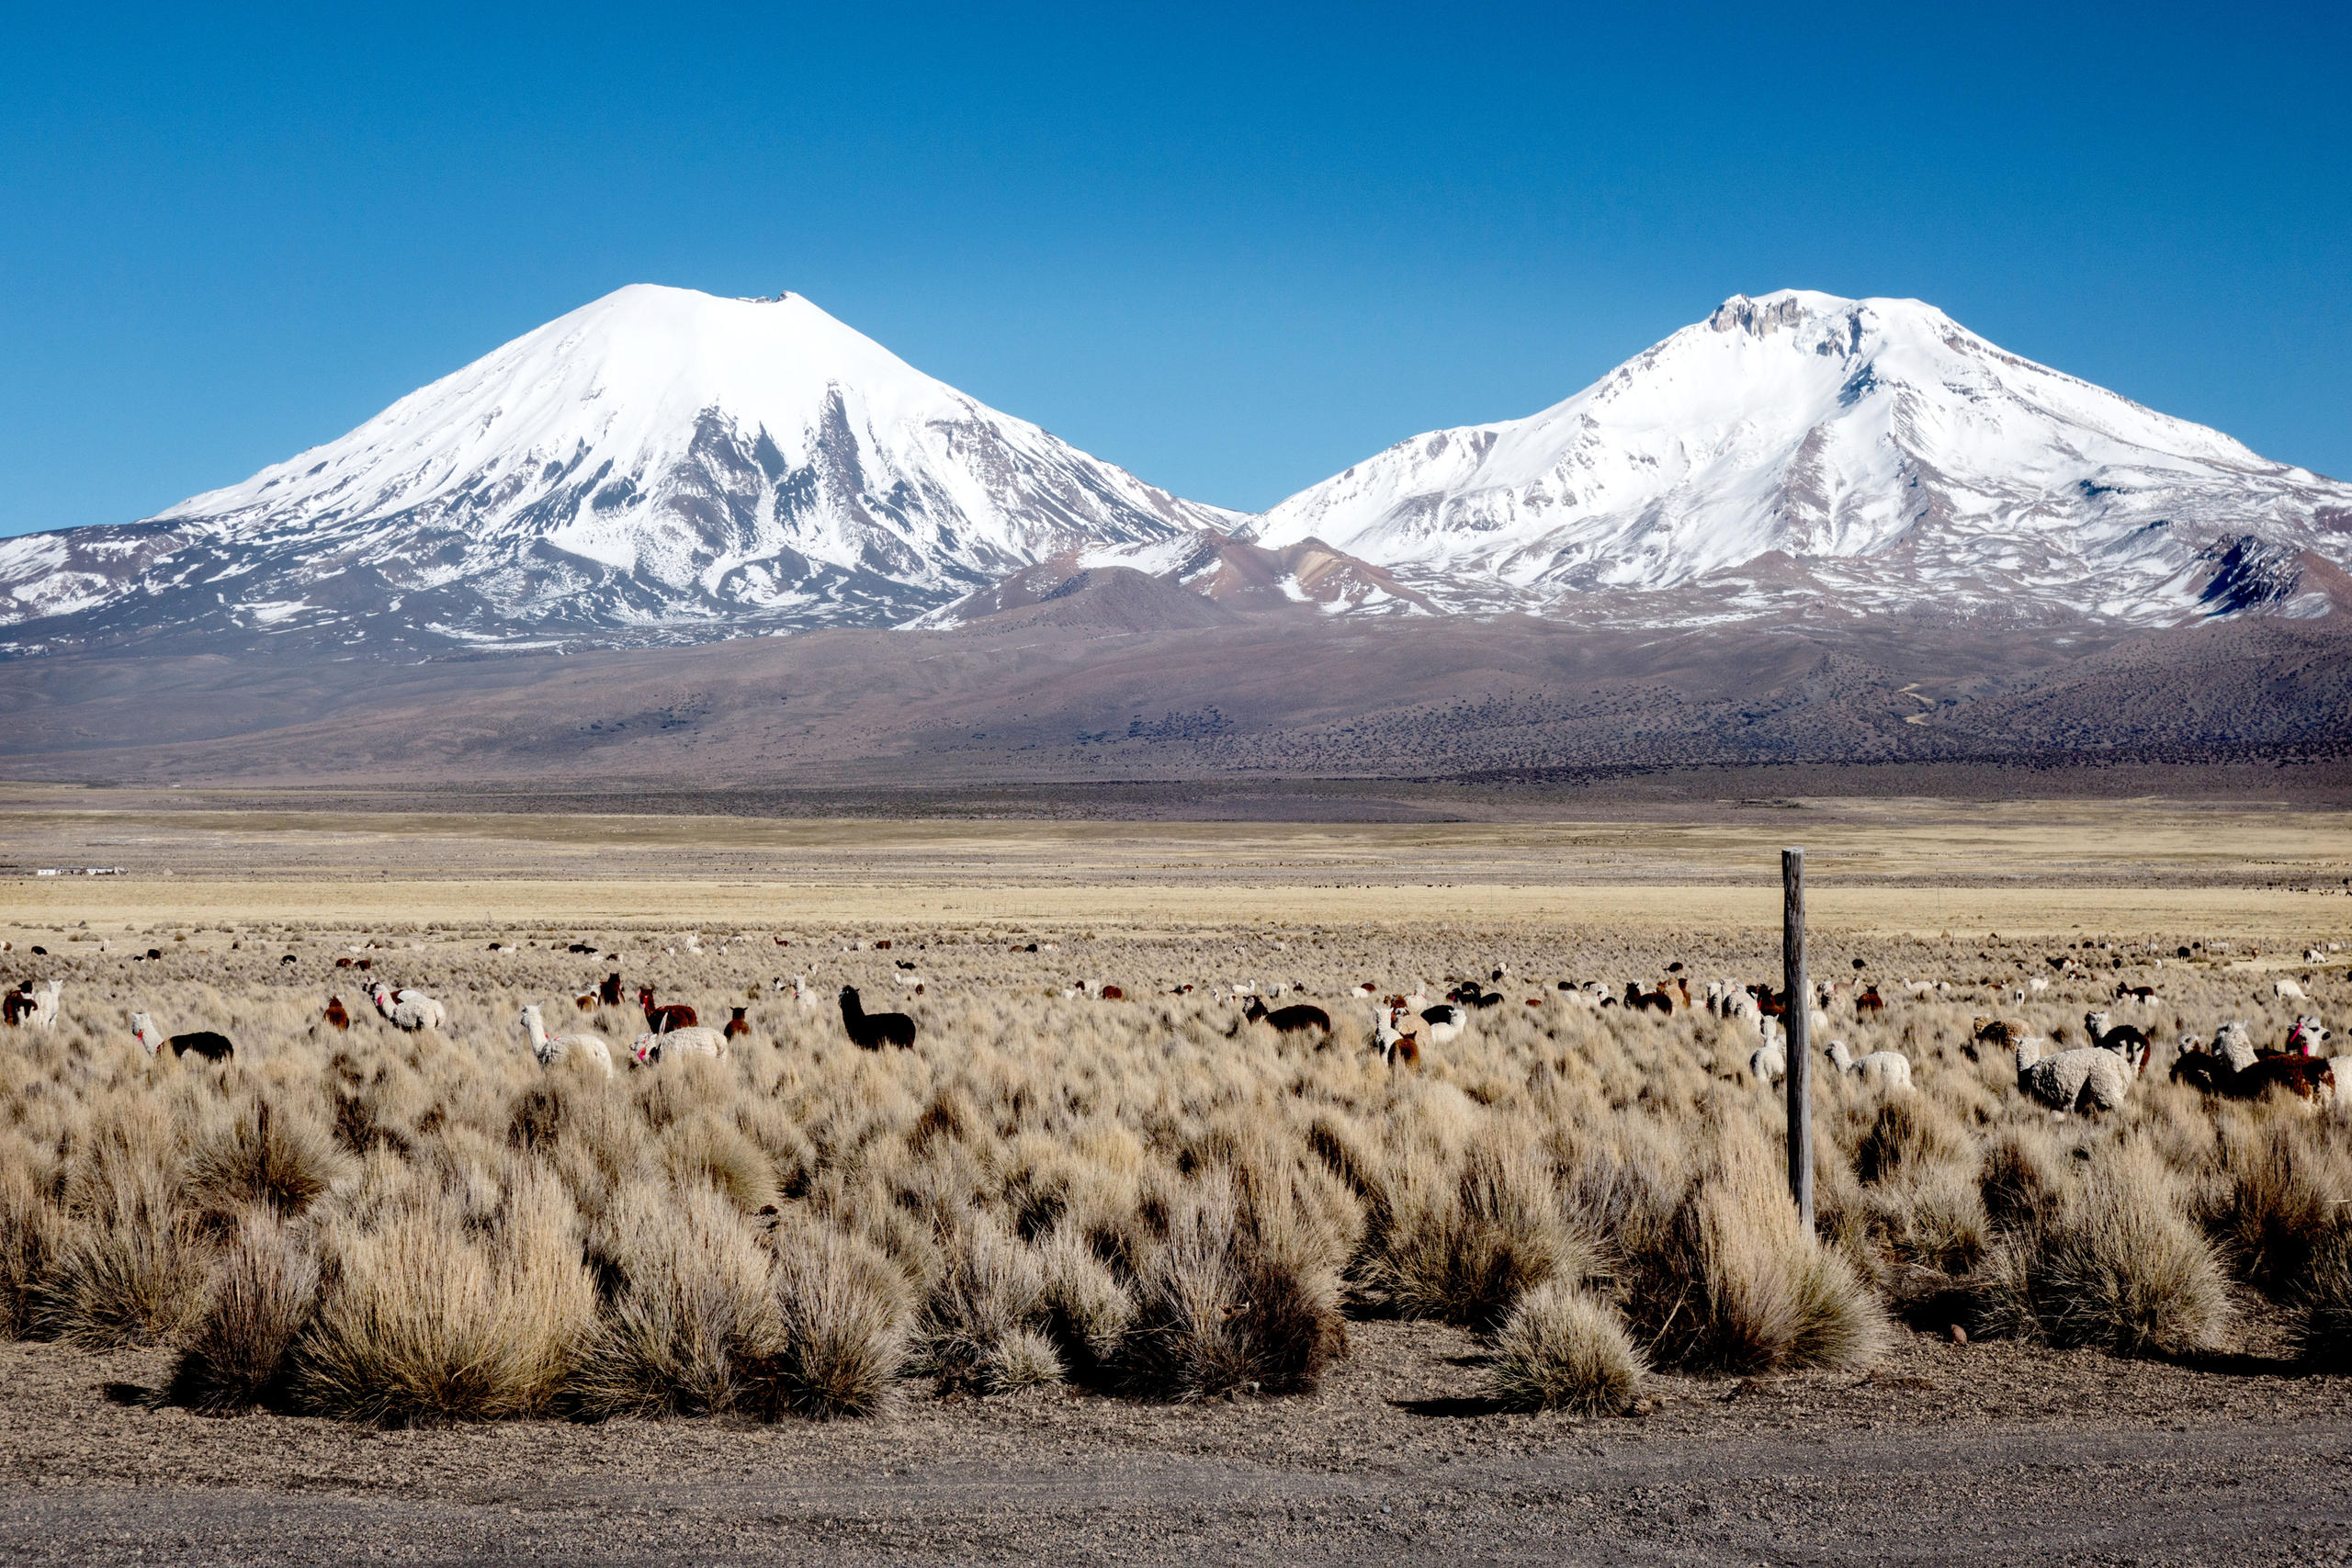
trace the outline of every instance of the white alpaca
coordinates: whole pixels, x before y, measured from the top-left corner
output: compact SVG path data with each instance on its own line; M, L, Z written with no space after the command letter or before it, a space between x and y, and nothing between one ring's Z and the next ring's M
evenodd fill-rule
M2273 981L2272 987L2274 997L2278 999L2308 999L2304 991L2295 980L2281 977Z
M1748 1067L1751 1076L1759 1083L1768 1087L1782 1080L1787 1073L1787 1056L1784 1043L1775 1041L1758 1047L1749 1055Z
M57 1017L62 981L52 978L32 988L33 1008L29 1015L30 1021L46 1031L52 1026Z
M550 1037L545 1027L540 1008L535 1004L523 1007L519 1020L526 1032L533 1055L543 1066L552 1066L576 1053L601 1068L608 1077L614 1071L608 1046L600 1036L588 1031Z
M705 1026L693 1026L673 1030L663 1034L643 1033L633 1042L629 1055L635 1065L645 1066L654 1066L669 1055L697 1054L722 1059L729 1055L727 1040L721 1031Z
M430 1028L437 1032L445 1028L447 1012L439 1001L416 989L406 987L396 992L386 983L379 981L372 986L370 995L380 1014L398 1028L410 1032Z
M1374 1011L1375 1043L1382 1059L1391 1066L1395 1064L1397 1047L1402 1042L1413 1038L1396 1027L1404 1013L1403 1009L1393 1009L1384 1013L1375 1008Z
M2233 1020L2225 1022L2217 1029L2213 1041L2212 1053L2227 1061L2233 1073L2243 1072L2254 1066L2258 1057L2250 1032L2243 1021Z
M1419 1015L1426 1029L1429 1042L1433 1047L1450 1044L1459 1038L1467 1028L1468 1015L1464 1008L1449 1003L1437 1005L1419 1010Z
M2060 1112L2080 1110L2113 1111L2124 1103L2140 1064L2114 1052L2094 1047L2075 1048L2041 1058L2037 1043L2030 1041L2016 1047L2019 1092Z
M796 1000L804 1010L816 1010L825 1006L825 998L815 989L806 984L805 976L795 975L791 988Z
M1868 1087L1883 1090L1899 1089L1907 1091L1913 1088L1911 1064L1901 1054L1891 1051L1871 1052L1859 1059L1853 1058L1844 1042L1833 1040L1824 1055L1843 1073L1860 1077Z

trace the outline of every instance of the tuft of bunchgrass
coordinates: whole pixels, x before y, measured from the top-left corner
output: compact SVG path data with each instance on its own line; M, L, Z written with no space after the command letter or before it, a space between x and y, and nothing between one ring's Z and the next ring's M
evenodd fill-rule
M32 1172L29 1155L0 1147L0 1339L22 1338L34 1330L40 1283L48 1275L60 1225L59 1215L41 1192Z
M786 1415L821 1420L876 1415L886 1407L905 1356L905 1316L900 1296L902 1277L871 1246L836 1232L812 1229L778 1236L776 1269L782 1325L775 1351L746 1368L744 1404L771 1418Z
M2352 1372L2352 1235L2340 1228L2333 1230L2315 1247L2307 1275L2297 1296L2301 1314L2292 1334L2293 1351L2312 1371L2330 1373Z
M187 1332L166 1385L166 1399L207 1415L229 1415L283 1403L290 1353L315 1305L320 1269L312 1240L266 1205L245 1213L216 1268L202 1310Z
M2103 1150L2079 1180L2048 1209L2028 1217L1990 1259L1976 1286L1976 1330L1989 1337L2037 1337L2058 1347L2098 1347L2118 1355L2177 1354L2206 1348L2214 1341L2228 1314L2226 1285L2212 1247L2186 1214L2176 1179L2144 1145L2123 1145Z
M2037 1129L2011 1127L1996 1134L1984 1151L1980 1166L1979 1185L1982 1203L1991 1224L2000 1229L2013 1228L2046 1212L2056 1201L2068 1178L2050 1135Z
M1877 1184L1931 1167L1958 1162L1968 1146L1965 1133L1950 1112L1927 1097L1914 1094L1891 1097L1883 1102L1856 1147L1853 1169L1863 1184Z
M243 1109L221 1132L197 1148L188 1160L185 1179L190 1201L208 1217L232 1217L249 1205L266 1205L289 1217L298 1216L349 1172L351 1163L327 1132L260 1098Z
M1694 1183L1665 1224L1623 1236L1628 1266L1620 1283L1627 1313L1659 1359L1691 1371L1737 1372L1806 1367L1851 1368L1869 1364L1883 1348L1887 1329L1883 1308L1844 1257L1803 1231L1792 1202L1770 1168L1749 1160L1718 1169Z
M458 1194L403 1171L394 1190L379 1196L367 1227L341 1235L329 1224L324 1278L317 1309L295 1350L292 1389L297 1404L318 1414L396 1425L538 1415L554 1406L594 1309L594 1289L582 1260L576 1214L562 1193L542 1179L518 1175L484 1224L469 1224Z
M1098 1257L1074 1224L1065 1224L1050 1234L1037 1249L1042 1288L1039 1303L1045 1318L1045 1331L1071 1374L1081 1382L1096 1382L1115 1359L1124 1337L1136 1312L1134 1298L1114 1271Z
M38 1328L49 1335L93 1350L164 1343L187 1325L200 1307L210 1263L205 1236L198 1219L157 1189L119 1192L107 1207L67 1218L57 1235L34 1314Z
M769 1256L729 1198L708 1186L684 1190L635 1190L624 1196L604 1250L612 1293L577 1350L567 1390L567 1402L585 1417L718 1414L736 1407L744 1366L777 1350L783 1332Z
M982 1393L1000 1394L1057 1385L1064 1382L1064 1367L1053 1341L1041 1332L1026 1328L1012 1330L989 1347L978 1371L976 1385Z
M1336 1270L1314 1256L1310 1244L1283 1224L1246 1214L1227 1173L1213 1168L1194 1183L1170 1224L1170 1233L1137 1282L1136 1316L1122 1342L1120 1372L1126 1390L1144 1397L1187 1403L1241 1393L1278 1395L1313 1391L1330 1359L1346 1347Z
M2237 1108L2221 1128L2220 1158L2195 1195L2193 1213L2235 1270L2249 1282L2275 1297L2289 1295L2306 1280L2316 1247L2333 1233L2336 1217L2351 1197L2341 1156L2334 1157L2306 1117L2274 1107Z
M1001 1348L1015 1337L1041 1333L1046 1316L1044 1273L1035 1254L991 1215L968 1216L948 1241L946 1267L925 1301L915 1327L912 1370L932 1376L940 1393L983 1390Z
M1524 1292L1558 1275L1581 1280L1594 1265L1594 1248L1566 1223L1548 1163L1522 1146L1473 1151L1452 1179L1410 1187L1396 1201L1379 1257L1364 1274L1403 1316L1439 1319L1488 1331L1499 1323Z
M1566 1280L1554 1280L1525 1293L1494 1336L1487 1382L1491 1397L1505 1409L1519 1411L1559 1410L1587 1416L1623 1413L1634 1404L1648 1370L1618 1313L1605 1300Z

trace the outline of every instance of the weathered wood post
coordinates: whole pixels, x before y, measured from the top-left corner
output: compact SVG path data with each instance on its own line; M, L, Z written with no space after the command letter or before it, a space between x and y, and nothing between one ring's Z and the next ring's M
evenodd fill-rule
M1804 897L1804 849L1795 846L1783 851L1784 914L1783 918L1784 1033L1787 1055L1786 1092L1788 1168L1790 1187L1803 1227L1811 1235L1815 1224L1814 1167L1810 1114L1810 995L1805 961L1805 921Z

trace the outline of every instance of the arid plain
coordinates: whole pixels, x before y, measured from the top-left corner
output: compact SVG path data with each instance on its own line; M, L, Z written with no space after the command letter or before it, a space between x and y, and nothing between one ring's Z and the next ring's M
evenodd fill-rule
M342 1561L397 1537L422 1561L1359 1561L1408 1551L1442 1561L2340 1561L2352 1517L2352 1384L2338 1373L2352 1302L2352 1109L2205 1097L2166 1073L2179 1038L2241 1019L2268 1050L2302 1017L2352 1014L2352 821L2340 812L2209 803L1736 800L1577 822L1228 823L865 820L356 809L351 803L14 786L1 801L5 979L64 981L56 1023L8 1031L0 1102L10 1343L0 1345L0 1515L25 1560ZM1837 981L1825 1035L1905 1057L1910 1090L1818 1069L1822 1240L1799 1236L1779 1208L1781 1097L1755 1080L1756 1021L1682 1003L1676 983L1779 984L1779 848L1807 848L1814 976ZM2145 1030L2154 1058L2117 1110L2059 1116L2025 1097L1980 1017L2076 1045L2093 1009ZM1502 997L1408 1071L1377 1054L1370 999L1476 978ZM750 1027L724 1058L628 1066L639 987ZM918 1022L913 1051L858 1051L831 999L843 983ZM139 1050L131 1012L234 1039L227 1066ZM616 1072L535 1060L517 1016L609 1041ZM1329 1013L1329 1037L1246 1023L1234 985ZM372 978L430 993L446 1018L411 1034L365 1003ZM1609 1006L1562 983L1671 991L1671 1014ZM618 973L623 1002L572 999Z

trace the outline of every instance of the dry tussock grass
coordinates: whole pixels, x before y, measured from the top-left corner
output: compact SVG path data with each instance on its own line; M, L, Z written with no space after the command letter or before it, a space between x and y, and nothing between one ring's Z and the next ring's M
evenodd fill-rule
M1900 1313L1964 1300L1975 1328L2137 1354L2193 1350L2223 1334L2233 1280L2296 1305L2316 1365L2341 1362L2352 1308L2352 1110L2315 1118L2282 1104L2210 1106L2154 1071L2112 1116L2057 1120L2017 1096L2007 1055L1973 1048L1970 1016L1994 1012L2066 1043L2121 977L2161 987L2160 1005L2117 1011L2161 1040L2234 1016L2276 1040L2295 1010L2341 1011L2341 973L2312 975L2301 1004L2211 963L2104 969L2011 1000L2048 947L1886 942L1862 952L1890 1003L1874 1020L1837 1010L1830 1035L1911 1058L1918 1089L1889 1098L1824 1069L1817 1094L1820 1238L1800 1233L1781 1188L1781 1097L1747 1080L1748 1032L1697 1010L1667 1018L1574 1005L1552 980L1771 976L1769 960L1729 941L1434 926L1409 947L1385 930L1214 931L1148 940L933 927L883 953L666 933L592 933L598 953L568 955L569 931L376 931L375 972L444 998L447 1029L407 1036L357 1008L347 1033L317 1021L326 993L361 994L318 932L243 930L232 954L184 943L140 968L85 950L54 955L68 989L56 1028L10 1033L0 1055L0 1333L177 1348L171 1397L211 1412L266 1405L389 1423L548 1415L853 1416L886 1406L908 1378L981 1396L1066 1382L1134 1397L1187 1400L1309 1391L1345 1346L1351 1314L1390 1313L1465 1325L1491 1340L1495 1396L1523 1408L1623 1409L1651 1365L1703 1373L1865 1363ZM715 1017L748 1000L754 1032L729 1055L605 1075L576 1059L542 1070L514 1021L526 1001L620 1044L640 1027L632 1009L573 1012L569 998L614 967ZM1360 978L1396 988L1509 964L1504 1002L1411 1073L1392 1072L1365 1048L1370 1012L1345 993ZM892 998L922 1021L919 1048L871 1055L762 982L780 969ZM1328 1043L1247 1026L1207 981L1298 982L1339 1021ZM131 1009L236 1039L228 1066L144 1057L124 1026ZM1135 1000L1113 1004L1057 994L1078 977L1119 983ZM920 964L922 997L891 984L899 960ZM1893 985L1902 976L1953 983L1924 998ZM1824 974L1849 954L1819 938Z

